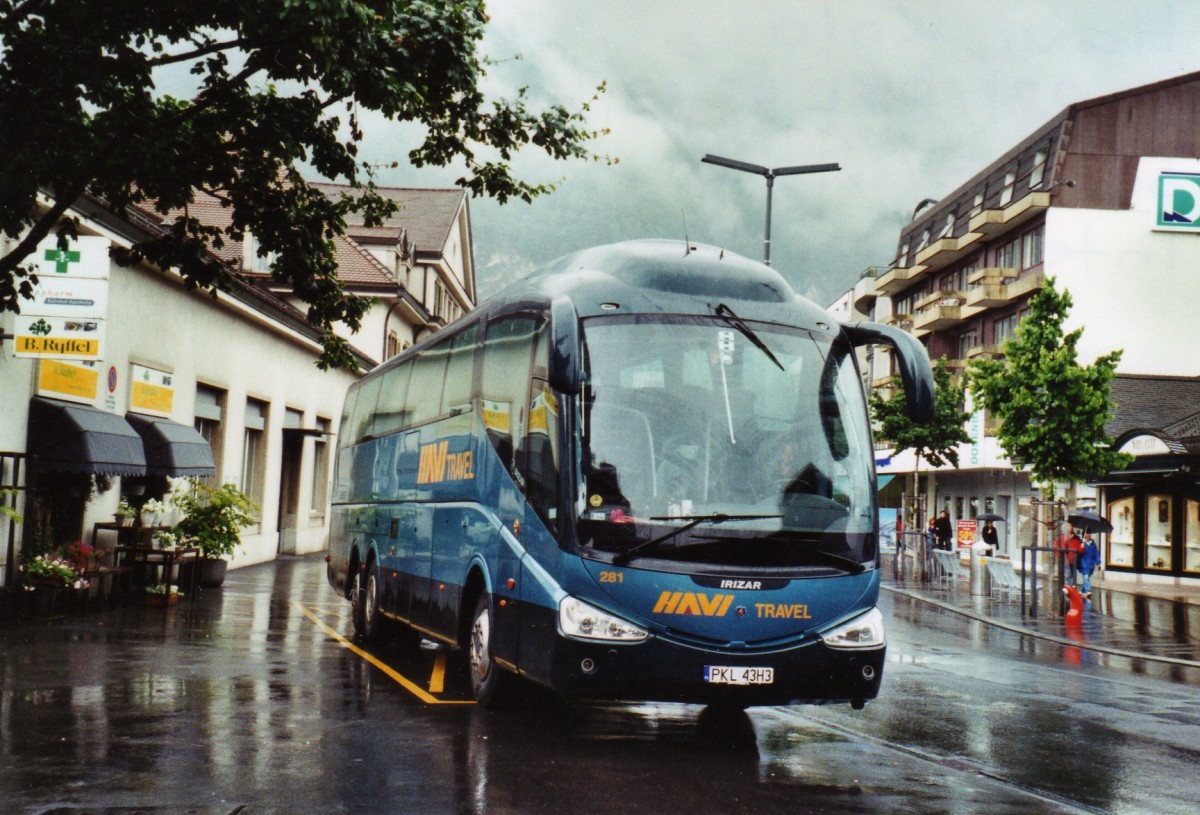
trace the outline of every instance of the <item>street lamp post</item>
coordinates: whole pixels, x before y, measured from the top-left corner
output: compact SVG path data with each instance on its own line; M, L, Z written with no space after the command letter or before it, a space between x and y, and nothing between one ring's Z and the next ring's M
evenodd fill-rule
M769 168L707 153L700 161L741 171L765 176L767 185L766 217L764 245L764 264L770 267L771 226L772 214L772 195L774 179L779 176L838 171L842 168L836 163Z

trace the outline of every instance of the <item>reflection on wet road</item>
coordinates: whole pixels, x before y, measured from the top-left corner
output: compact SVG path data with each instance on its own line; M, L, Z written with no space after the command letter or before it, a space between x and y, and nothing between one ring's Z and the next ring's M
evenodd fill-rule
M348 606L331 595L319 558L300 558L232 572L225 587L166 611L129 606L53 623L0 628L0 796L5 812L286 813L374 812L545 813L569 812L908 813L1194 812L1200 696L1195 671L1127 662L1005 632L903 598L884 596L890 639L883 693L862 712L843 707L754 709L747 713L678 705L560 705L535 693L516 711L490 711L470 704L460 666L445 650L388 645L367 650L348 640Z

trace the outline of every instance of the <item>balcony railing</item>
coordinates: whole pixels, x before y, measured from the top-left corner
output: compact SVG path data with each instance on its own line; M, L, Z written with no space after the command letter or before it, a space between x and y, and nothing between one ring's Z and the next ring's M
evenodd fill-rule
M970 231L989 238L1021 224L1044 212L1050 205L1050 192L1032 192L1019 200L1002 209L987 209L974 216L969 223Z

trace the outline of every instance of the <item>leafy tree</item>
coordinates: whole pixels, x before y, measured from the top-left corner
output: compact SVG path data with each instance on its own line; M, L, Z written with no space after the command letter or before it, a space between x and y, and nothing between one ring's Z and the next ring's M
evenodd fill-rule
M877 391L870 394L869 403L879 437L893 443L896 452L913 449L918 459L924 459L936 467L948 463L958 467L957 445L973 441L964 427L971 415L964 411L965 391L964 386L955 384L945 358L941 356L934 365L935 405L933 420L926 424L915 423L907 416L904 398L886 399ZM893 377L892 383L897 394L903 390L900 377Z
M1051 485L1055 482L1073 482L1126 467L1133 457L1110 450L1113 439L1105 434L1104 425L1111 419L1110 383L1122 354L1119 350L1100 357L1089 367L1077 363L1077 345L1083 329L1064 335L1062 327L1073 301L1068 291L1058 292L1051 277L1043 289L1030 299L1030 313L1020 321L1014 336L1005 341L1003 359L973 361L968 372L971 392L989 412L1002 421L997 438L1011 459L1029 464L1034 478Z
M309 320L325 335L321 365L352 365L348 345L331 331L338 320L357 330L367 304L347 295L338 280L332 238L344 232L347 216L356 212L371 225L395 208L374 190L370 165L357 158L361 111L376 111L390 121L423 124L425 136L407 154L413 166L465 164L466 174L457 182L475 195L531 200L553 188L520 181L510 172L514 152L531 145L557 159L593 157L586 145L599 134L584 127L587 102L574 112L559 106L531 112L524 89L512 100L487 100L478 86L488 64L476 51L487 19L482 0L210 0L189 3L146 0L0 0L0 118L9 124L0 129L0 230L15 242L0 260L0 310L16 311L31 292L32 272L22 264L41 240L56 231L62 241L75 227L64 215L84 198L97 201L123 220L137 204L173 216L167 233L113 254L118 263L148 262L180 271L188 285L212 291L237 284L235 273L206 253L252 232L264 257L274 252L272 275L307 303ZM188 209L198 188L228 205L233 222L226 230L204 223ZM305 184L299 165L352 187L352 193L333 201ZM187 100L157 90L166 78L187 76L197 91Z

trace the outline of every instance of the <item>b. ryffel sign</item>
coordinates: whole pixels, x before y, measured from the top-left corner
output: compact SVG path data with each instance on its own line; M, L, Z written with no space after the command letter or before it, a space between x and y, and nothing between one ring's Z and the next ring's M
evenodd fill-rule
M1167 230L1200 230L1200 174L1161 172L1158 181L1157 210L1157 228Z
M59 246L57 237L48 238L39 245L32 259L38 280L32 302L21 302L21 312L15 320L14 356L26 358L91 360L102 360L105 322L107 312L110 240L104 238L87 236L71 240L65 248Z

